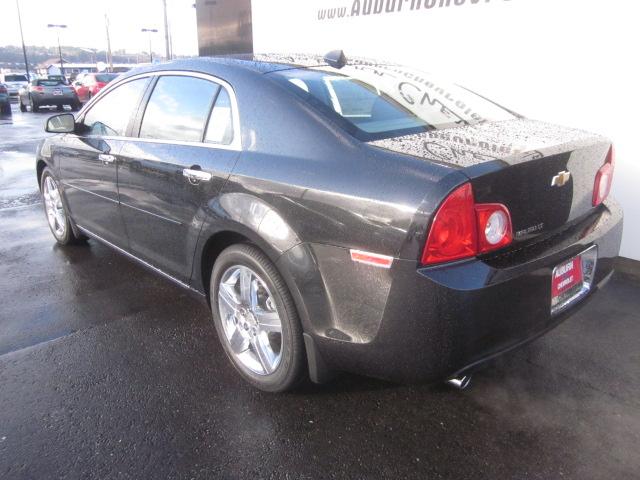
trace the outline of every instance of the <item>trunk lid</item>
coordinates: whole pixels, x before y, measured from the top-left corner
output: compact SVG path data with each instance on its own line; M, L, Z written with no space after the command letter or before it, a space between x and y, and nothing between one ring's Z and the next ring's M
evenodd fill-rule
M606 138L582 131L524 119L518 119L439 130L370 142L375 146L450 165L460 169L472 182L476 203L501 203L507 206L511 214L515 241L523 241L558 229L592 211L592 197L596 173L606 160L611 144Z

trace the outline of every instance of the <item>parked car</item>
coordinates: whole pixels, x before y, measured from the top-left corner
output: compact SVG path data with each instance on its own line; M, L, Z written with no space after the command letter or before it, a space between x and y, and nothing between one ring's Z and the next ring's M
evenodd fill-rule
M27 86L29 82L28 78L25 74L13 73L0 73L0 83L4 83L8 90L10 96L17 98L20 88Z
M26 88L22 88L19 93L19 104L21 112L26 112L28 105L32 112L38 112L42 106L57 106L58 110L63 110L64 105L69 105L73 111L79 110L81 106L80 102L73 88L66 85L57 79L34 79Z
M49 223L56 241L64 246L92 237L178 284L209 304L222 346L236 370L250 383L269 392L290 389L308 374L317 383L342 370L393 380L414 381L449 379L458 386L466 386L468 374L488 359L540 336L574 313L610 279L621 242L622 211L609 194L615 164L612 143L599 135L529 120L466 89L407 67L346 59L340 51L325 56L250 56L183 60L136 69L110 84L78 113L52 116L46 131L59 134L44 139L37 152L37 174Z
M89 73L73 84L74 88L79 99L83 103L88 101L110 82L116 78L119 74L111 73Z
M0 115L11 115L11 109L10 96L8 92L8 89L6 85L0 82Z

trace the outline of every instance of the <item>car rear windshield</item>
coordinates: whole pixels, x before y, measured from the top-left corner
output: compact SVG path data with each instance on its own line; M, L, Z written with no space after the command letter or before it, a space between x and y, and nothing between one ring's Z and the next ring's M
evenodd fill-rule
M114 74L99 74L94 76L97 82L107 83L114 79L118 75Z
M61 80L51 79L41 79L36 81L36 85L39 86L50 86L50 87L59 85L63 84Z
M315 108L358 138L365 141L394 137L437 129L517 118L516 114L464 88L410 68L394 65L356 64L341 68L321 67L302 69L295 68L273 72L269 74L289 90L304 99Z
M26 76L24 75L9 74L4 76L6 82L26 82L27 80Z

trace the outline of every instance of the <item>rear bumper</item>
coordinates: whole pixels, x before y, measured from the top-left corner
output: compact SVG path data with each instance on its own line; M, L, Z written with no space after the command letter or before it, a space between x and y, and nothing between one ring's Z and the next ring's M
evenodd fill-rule
M69 105L77 101L78 101L77 96L73 95L37 95L39 96L33 95L34 102L38 105Z
M511 254L473 260L436 268L417 268L416 261L396 260L390 270L352 264L346 250L323 246L312 247L321 278L318 283L307 273L302 284L295 274L289 279L296 282L296 295L304 303L302 316L305 330L313 339L323 361L330 369L343 370L396 381L423 381L444 378L471 368L496 355L530 341L556 326L586 304L611 275L621 241L623 218L621 208L611 199L601 210L553 238ZM593 245L598 245L598 258L593 285L587 296L560 314L551 315L551 273L556 265L582 252Z

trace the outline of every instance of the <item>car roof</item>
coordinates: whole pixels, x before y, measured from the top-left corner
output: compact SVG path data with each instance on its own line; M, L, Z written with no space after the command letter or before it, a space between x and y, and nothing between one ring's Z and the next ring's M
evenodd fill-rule
M240 76L244 73L255 74L262 74L296 68L303 68L325 66L329 66L328 62L320 55L310 54L255 53L251 54L239 54L205 57L196 57L169 61L132 69L121 77L124 78L143 73L170 70L181 70L208 73L215 75L228 74L235 76ZM348 64L389 65L391 62L381 62L369 59L359 58L348 58Z

